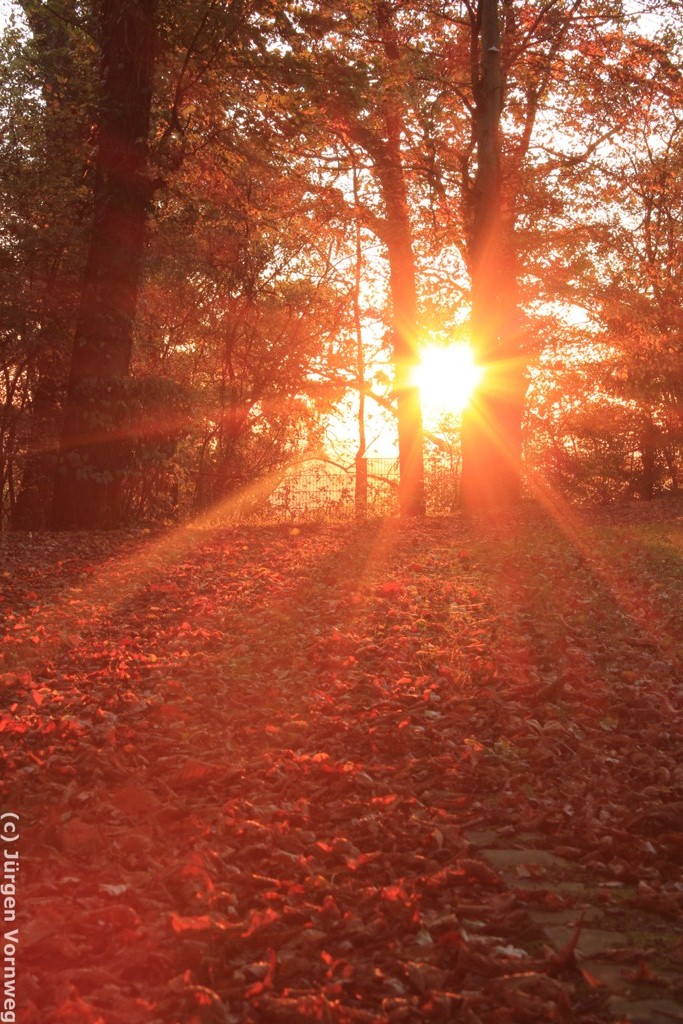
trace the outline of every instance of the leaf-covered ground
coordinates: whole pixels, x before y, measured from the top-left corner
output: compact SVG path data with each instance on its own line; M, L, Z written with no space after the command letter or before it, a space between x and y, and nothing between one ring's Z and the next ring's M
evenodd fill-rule
M19 815L17 986L22 1024L254 1024L273 1021L378 1022L461 1021L467 1024L683 1020L683 882L683 508L663 501L649 509L578 519L564 510L554 519L534 510L485 528L445 519L423 523L180 531L171 535L2 537L4 637L0 657L5 808ZM580 951L582 927L623 936L590 962ZM567 944L549 942L553 920L566 927Z

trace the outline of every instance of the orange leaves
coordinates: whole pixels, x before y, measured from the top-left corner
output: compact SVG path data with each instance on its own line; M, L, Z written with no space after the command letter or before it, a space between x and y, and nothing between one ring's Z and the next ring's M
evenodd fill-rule
M384 886L381 891L383 898L391 902L401 902L406 903L411 899L402 884Z
M389 807L401 798L398 794L393 793L380 796L375 796L371 798L370 804L377 807L383 806L384 807Z
M180 915L172 911L169 916L170 925L174 933L180 935L186 933L203 932L220 930L224 930L227 926L226 922L213 915L208 914L189 917Z
M272 988L277 966L277 955L274 949L268 949L266 972L262 979L255 982L245 992L245 998L250 999L260 995L267 990Z
M258 931L279 920L280 920L280 913L271 908L267 908L262 911L255 911L252 913L245 931L241 932L242 938L249 938Z
M398 581L387 581L378 588L378 592L381 596L386 597L396 598L403 594L404 590L403 584Z
M359 857L345 857L346 866L352 871L358 871L359 869L382 859L382 852L378 850L366 853L362 853Z

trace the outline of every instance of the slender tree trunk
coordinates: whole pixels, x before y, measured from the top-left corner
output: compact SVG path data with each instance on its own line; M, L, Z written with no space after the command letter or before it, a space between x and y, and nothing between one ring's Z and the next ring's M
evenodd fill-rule
M413 373L418 361L415 267L409 234L402 217L393 218L388 216L390 276L390 286L393 309L393 357L398 420L399 471L399 503L401 516L423 516L425 511L422 413L419 389L413 382Z
M149 206L152 192L147 166L155 37L156 0L102 0L102 76L93 225L79 317L74 341L53 507L53 522L56 528L104 528L118 525L121 518L120 495L127 454L125 382L130 370L135 315Z
M355 253L353 305L356 348L356 369L358 389L358 448L355 459L355 484L354 503L356 518L362 519L366 518L368 507L368 481L366 452L367 446L365 416L365 357L363 341L362 319L360 298L363 272L363 259L358 180L358 169L354 158L353 163L353 183L355 207Z
M519 499L521 466L521 430L524 388L523 374L518 356L519 344L516 303L516 274L513 245L513 215L504 205L501 169L501 120L503 87L500 58L500 34L497 0L481 0L479 75L475 85L475 136L477 164L472 197L470 251L472 287L471 330L477 358L485 371L482 383L463 416L462 437L462 504L468 511L478 511L510 504Z

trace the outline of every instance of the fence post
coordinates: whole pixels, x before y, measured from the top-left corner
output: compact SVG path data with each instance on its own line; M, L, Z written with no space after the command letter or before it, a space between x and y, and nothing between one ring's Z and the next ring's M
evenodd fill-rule
M363 454L356 454L355 465L355 513L357 518L363 519L367 517L368 503L368 477L367 460Z

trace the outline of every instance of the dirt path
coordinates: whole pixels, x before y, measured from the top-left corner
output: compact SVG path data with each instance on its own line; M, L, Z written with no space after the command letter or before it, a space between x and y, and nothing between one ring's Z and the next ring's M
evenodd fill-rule
M22 1024L169 1024L298 1021L584 1022L682 1019L683 737L681 707L683 592L681 519L671 513L654 526L634 522L573 523L570 540L535 514L482 531L452 520L297 530L260 528L154 537L7 538L4 542L7 621L2 660L4 758L9 769L5 807L20 815L17 982Z

